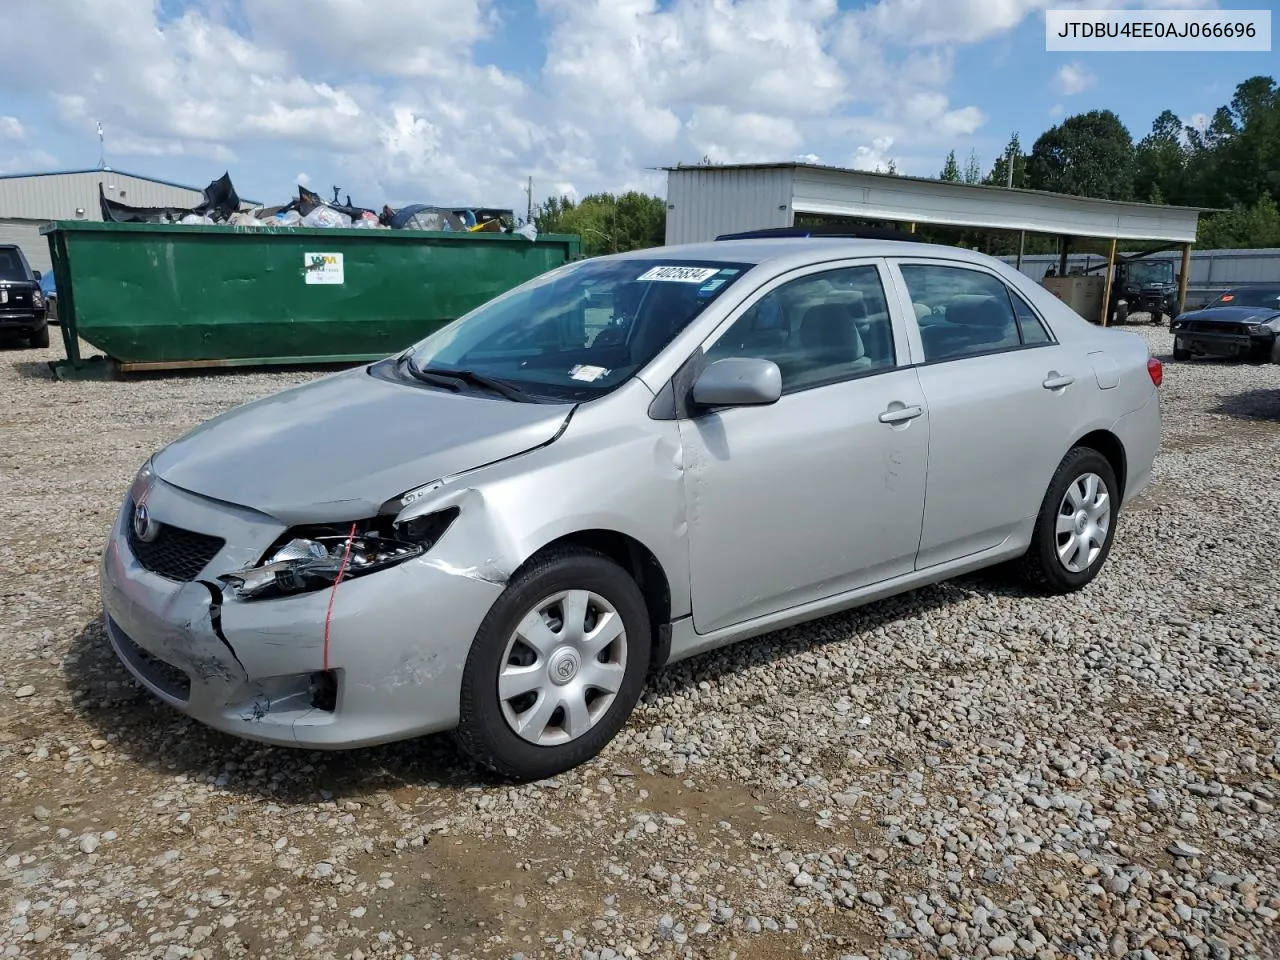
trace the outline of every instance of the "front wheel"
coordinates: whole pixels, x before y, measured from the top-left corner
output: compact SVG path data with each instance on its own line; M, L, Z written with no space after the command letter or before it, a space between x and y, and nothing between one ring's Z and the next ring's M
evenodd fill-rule
M1053 477L1041 505L1029 547L1019 566L1024 579L1034 586L1051 594L1063 594L1080 590L1094 579L1107 559L1113 539L1116 514L1118 510L1118 485L1111 465L1101 453L1089 447L1075 447L1064 457Z
M1150 323L1153 325L1160 325L1163 321L1164 316L1162 312L1158 310L1152 310L1150 314Z
M1188 361L1191 357L1191 353L1189 349L1175 341L1173 349L1173 359L1176 361Z
M463 751L479 763L512 780L527 781L550 777L582 764L597 755L622 728L642 693L650 659L651 625L643 595L631 575L603 555L583 548L552 552L534 561L510 583L483 621L465 664L460 701L460 723L453 736Z

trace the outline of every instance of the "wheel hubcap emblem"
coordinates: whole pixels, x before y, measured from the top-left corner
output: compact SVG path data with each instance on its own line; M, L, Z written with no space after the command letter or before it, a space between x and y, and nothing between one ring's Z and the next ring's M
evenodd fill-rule
M553 683L560 685L568 684L577 676L580 666L580 657L576 650L568 647L562 647L553 654L548 665L548 674Z
M1086 511L1080 509L1075 518L1075 532L1079 535L1084 533L1088 525L1089 518Z

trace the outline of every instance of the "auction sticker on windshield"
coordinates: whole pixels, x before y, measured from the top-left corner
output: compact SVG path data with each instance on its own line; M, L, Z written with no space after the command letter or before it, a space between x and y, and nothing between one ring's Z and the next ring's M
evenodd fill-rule
M720 268L691 267L666 265L653 267L637 278L637 281L668 281L694 283L700 284L720 272Z

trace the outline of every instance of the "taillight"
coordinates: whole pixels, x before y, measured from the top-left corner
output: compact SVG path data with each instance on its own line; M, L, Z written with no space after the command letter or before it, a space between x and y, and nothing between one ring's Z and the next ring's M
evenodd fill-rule
M1154 357L1150 357L1147 362L1147 367L1149 375L1153 383L1157 388L1161 386L1163 378L1163 366L1160 360Z

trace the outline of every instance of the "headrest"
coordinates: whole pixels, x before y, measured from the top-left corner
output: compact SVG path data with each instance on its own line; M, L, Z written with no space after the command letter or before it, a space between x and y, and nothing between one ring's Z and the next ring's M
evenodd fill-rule
M862 340L844 304L824 303L810 307L804 314L799 327L800 343L807 348L822 348L847 352L849 362L858 359L864 354Z
M985 295L959 295L949 300L946 311L947 322L970 326L991 327L1003 327L1012 322L1011 309L1007 303L1002 304L996 297Z

